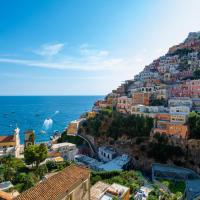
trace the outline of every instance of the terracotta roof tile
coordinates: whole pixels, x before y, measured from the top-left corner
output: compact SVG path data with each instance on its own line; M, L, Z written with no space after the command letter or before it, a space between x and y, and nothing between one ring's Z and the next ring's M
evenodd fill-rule
M10 136L0 136L0 143L9 142L14 142L15 140L15 139L13 135L8 135Z
M24 192L15 199L16 200L53 200L62 199L64 194L66 194L66 192L71 190L75 184L76 184L80 181L87 179L90 173L89 170L84 167L77 166L75 165L71 165L55 175L37 184L33 187Z

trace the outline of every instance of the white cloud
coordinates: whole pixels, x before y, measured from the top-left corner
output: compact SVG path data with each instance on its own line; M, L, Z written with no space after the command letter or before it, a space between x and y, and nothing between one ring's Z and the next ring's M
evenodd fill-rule
M64 48L64 44L62 43L56 43L54 44L45 44L41 45L41 47L39 49L32 51L36 54L42 56L52 56L56 55Z
M107 57L109 54L110 53L106 50L99 50L93 47L88 44L84 44L80 45L80 53L82 56L86 56L92 58L96 58L96 59L104 57Z
M41 58L35 59L16 58L8 57L0 57L0 63L8 63L20 65L36 67L47 68L62 70L67 70L71 69L71 70L94 71L100 71L115 70L113 71L124 69L126 68L128 63L126 59L123 58L110 56L110 53L106 50L100 50L92 47L87 44L82 44L78 49L78 55L71 56L66 57L66 55L62 52L61 54L60 52L64 46L64 44L60 43L59 44L49 45L42 45L40 49L38 51L37 49L37 54L44 56L41 60ZM52 55L51 59L49 61L48 57ZM53 56L54 55L59 55L57 56Z

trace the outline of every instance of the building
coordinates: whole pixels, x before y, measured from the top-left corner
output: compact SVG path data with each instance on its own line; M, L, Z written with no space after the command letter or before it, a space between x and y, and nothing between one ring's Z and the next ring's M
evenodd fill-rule
M133 104L134 105L140 104L148 106L150 102L150 97L152 93L148 92L149 93L144 92L146 93L142 92L135 92L132 94Z
M41 182L40 182L33 187L27 190L17 197L16 200L56 200L89 200L90 198L90 174L89 170L83 167L74 165L71 165L58 173Z
M71 121L66 129L67 131L67 135L69 135L76 136L78 133L80 124L81 124L87 119L85 118L80 118L80 119L72 121Z
M34 145L35 143L35 131L33 130L28 130L25 132L24 145L25 148L29 146L30 145Z
M191 81L187 81L186 83L190 89L190 95L192 98L196 98L200 97L200 80L189 80Z
M192 103L193 105L191 98L187 97L178 97L176 98L170 98L168 101L168 105L169 107L182 106L186 106L190 108L192 108Z
M131 114L134 115L140 116L147 117L155 118L157 114L157 113L162 112L163 112L167 109L165 107L161 106L151 106L139 105L135 105L131 107Z
M180 138L185 139L188 137L188 129L187 125L177 124L170 123L167 128L167 132L169 136L170 134L171 136Z
M174 113L178 114L177 113L189 114L190 112L190 108L186 106L177 106L173 107L170 107L170 111L169 109L171 115L172 114L176 114Z
M187 114L181 113L172 113L174 114L170 114L170 122L172 123L181 124L185 124L187 121Z
M193 105L193 109L197 111L200 111L200 98L194 98L192 99Z
M199 98L200 96L200 80L189 80L185 81L180 84L179 84L172 86L171 90L170 91L172 97L184 97Z
M170 122L170 114L168 113L158 113L156 116L155 120L155 124L154 133L164 134L168 134L168 125Z
M99 157L101 161L106 162L113 160L117 155L116 151L112 148L108 147L99 147L98 153L98 157Z
M80 121L75 120L73 121L71 121L68 126L67 129L67 134L70 135L77 135L78 134L79 122Z
M119 184L114 183L111 185L108 184L100 181L91 187L91 193L90 200L111 200L115 198L121 200L129 200L130 198L130 190L129 188Z
M51 148L53 152L59 152L64 159L71 161L73 161L78 152L78 150L75 144L70 143L66 142L62 143L53 144Z
M155 133L164 134L170 136L181 138L185 139L188 135L188 129L187 125L184 125L185 119L186 121L185 117L182 118L177 115L172 115L168 113L158 113L156 117L155 127L153 132Z
M123 97L119 97L117 100L117 107L116 107L118 112L126 114L128 113L129 114L131 112L132 98L128 98L127 96L121 96Z
M19 157L20 155L20 141L19 132L20 132L19 128L16 128L14 131L13 135L0 136L0 157L8 155L14 155L12 156Z

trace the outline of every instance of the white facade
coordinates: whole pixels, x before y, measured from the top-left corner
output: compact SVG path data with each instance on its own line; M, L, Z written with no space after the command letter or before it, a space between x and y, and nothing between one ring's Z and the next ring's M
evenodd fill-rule
M184 106L186 106L190 108L192 107L192 101L189 97L185 97L181 98L182 97L178 97L176 98L172 98L168 100L168 103L169 107Z
M142 113L154 113L163 112L167 109L163 106L151 106L139 105L135 105L131 107L131 114Z
M51 148L53 151L61 153L61 154L64 159L72 161L78 153L78 149L77 149L76 145L71 143L66 142L64 143L53 144Z
M176 106L174 107L170 107L170 112L171 114L176 113L180 113L189 114L190 110L190 108L186 106Z
M98 155L101 161L106 162L113 160L116 156L117 155L115 151L111 148L107 147L100 147L98 153Z

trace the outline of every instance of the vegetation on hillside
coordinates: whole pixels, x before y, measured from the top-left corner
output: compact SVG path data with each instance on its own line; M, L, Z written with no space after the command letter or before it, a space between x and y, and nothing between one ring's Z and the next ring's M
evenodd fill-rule
M173 146L168 144L168 140L167 136L163 135L157 134L154 135L154 137L155 141L151 142L148 147L148 156L153 158L157 161L162 163L166 163L170 158L172 161L174 156L179 157L184 156L184 154L181 148L177 146Z
M151 191L148 196L147 200L179 200L181 199L183 194L180 192L175 193L177 194L169 193L161 189L158 186L153 188L155 189Z
M107 136L116 139L124 135L128 136L130 138L148 136L150 135L150 132L153 126L153 120L152 118L148 118L132 115L124 115L115 111L112 111L108 109L99 112L99 114L94 117L95 118L89 119L83 123L83 128L86 133L92 135L99 137L98 136L106 135Z
M200 127L200 114L196 112L191 112L189 115L188 119L188 123L190 131L190 139L200 139L200 131L199 133Z
M69 142L77 145L78 146L82 145L83 143L84 145L84 140L82 138L73 136L67 135L67 131L64 131L61 135L61 136L58 140L57 142L60 143L65 142Z
M9 157L4 157L0 159L0 182L7 181L11 181L14 186L14 189L19 190L17 191L22 192L28 189L33 186L43 178L45 174L62 170L63 169L71 163L67 162L61 162L57 163L53 162L47 162L46 164L38 165L37 168L29 168L25 165L24 160L12 157L13 156L7 156ZM28 152L29 151L25 152L28 153Z
M35 164L37 168L39 165L39 164L47 158L47 154L48 152L47 148L45 144L42 143L38 145L29 145L26 149L25 147L24 156L26 164L30 165L31 164Z

